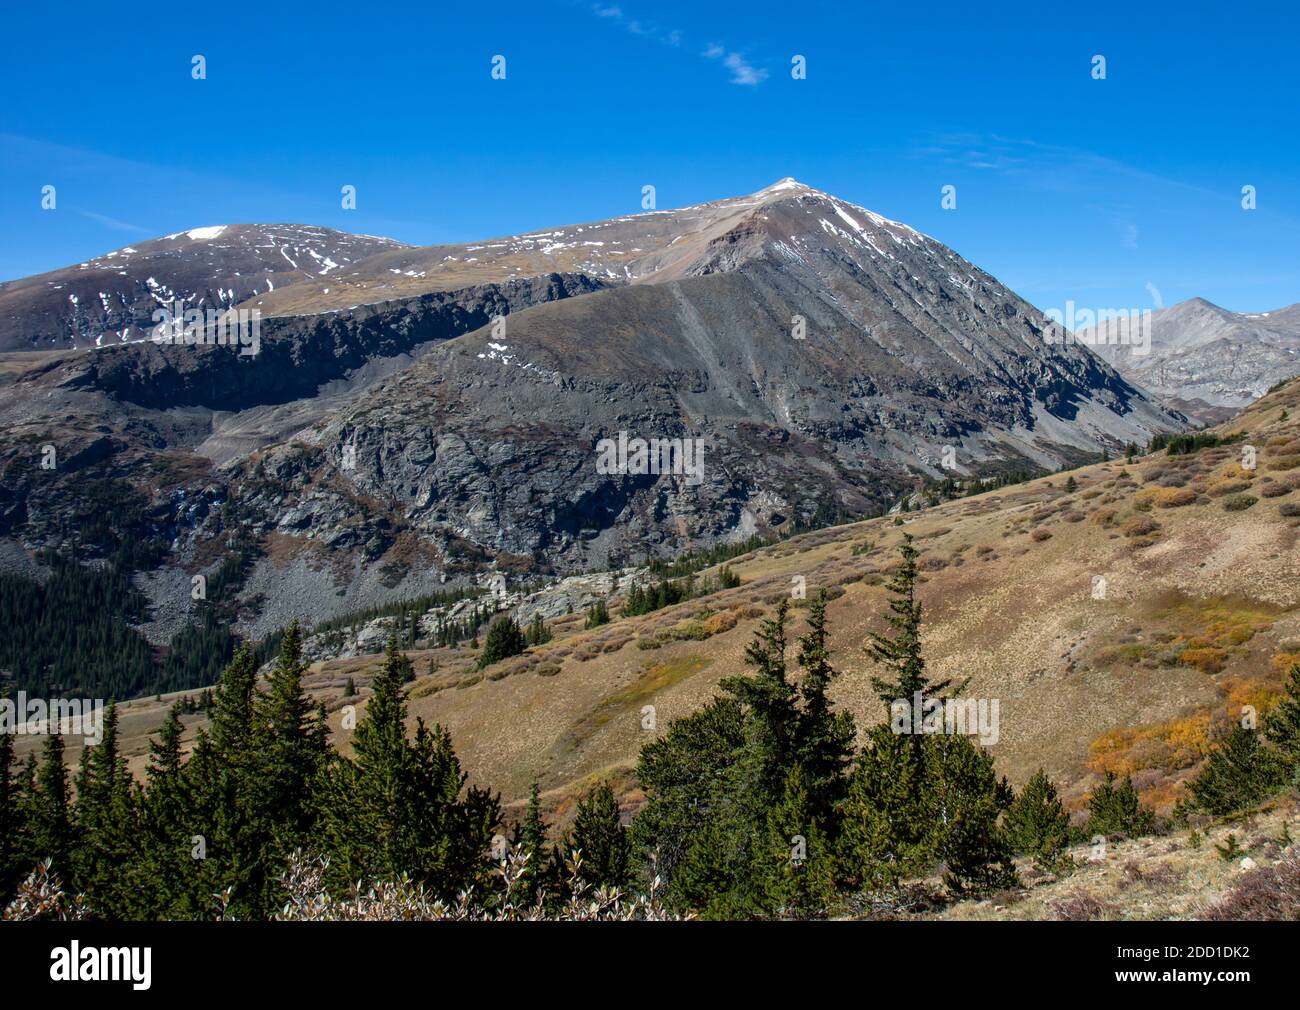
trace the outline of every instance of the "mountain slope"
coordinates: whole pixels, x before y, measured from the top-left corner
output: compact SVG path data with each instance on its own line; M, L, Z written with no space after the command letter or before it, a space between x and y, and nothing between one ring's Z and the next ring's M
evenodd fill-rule
M1039 311L942 244L893 221L787 179L748 197L585 226L581 234L612 232L608 245L552 250L526 269L574 266L593 271L491 281L504 266L470 264L446 283L473 285L342 309L265 319L260 354L245 358L224 348L130 344L90 352L12 355L2 362L5 490L0 499L0 528L24 555L51 543L99 558L115 550L108 526L129 524L164 556L152 596L159 611L176 612L181 573L214 567L239 533L256 545L240 625L261 634L297 617L316 619L504 570L521 576L573 572L883 511L902 494L946 477L1079 462L1184 426L1084 348L1046 343ZM631 439L692 439L703 449L700 474L600 471L597 447L622 433ZM76 467L42 472L32 446L52 444ZM130 486L130 506L110 509L104 524L71 522L121 495Z
M1148 353L1138 353L1144 341L1133 339L1127 344L1107 343L1097 338L1098 327L1081 331L1079 338L1122 373L1129 380L1154 394L1167 405L1207 424L1220 421L1264 394L1277 383L1300 373L1300 303L1272 312L1245 314L1232 312L1198 297L1152 313ZM1122 323L1116 333L1131 337Z
M785 530L816 515L870 515L924 480L1024 466L1055 468L1181 426L1084 349L1046 344L1038 311L932 238L806 187L784 185L755 195L722 231L638 281L576 299L540 304L437 348L348 408L300 435L326 458L297 476L302 491L258 509L281 525L291 512L299 533L318 541L340 522L349 493L391 503L408 523L446 550L454 538L494 555L543 556L561 572L604 566L614 559L669 554L686 546ZM596 447L623 432L631 439L699 439L704 443L705 471L696 485L674 475L598 473ZM296 450L282 446L258 461L265 468L296 457ZM355 469L341 469L343 446L356 449ZM298 506L310 485L315 502L310 518ZM952 470L941 467L946 448L951 450Z
M131 245L70 267L0 284L0 350L47 350L107 345L147 339L152 326L151 315L159 307L180 298L189 307L228 308L250 297L296 281L327 278L351 264L382 251L402 248L398 241L297 224L264 225L248 224L203 227Z

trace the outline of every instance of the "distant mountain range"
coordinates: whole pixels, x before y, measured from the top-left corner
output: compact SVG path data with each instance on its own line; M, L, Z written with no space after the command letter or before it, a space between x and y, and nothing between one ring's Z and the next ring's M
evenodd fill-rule
M1188 425L1082 346L1048 343L1042 313L947 247L905 225L787 178L747 196L460 245L417 248L298 225L202 227L0 288L0 428L0 566L35 571L34 550L52 546L93 558L141 541L140 576L159 636L187 619L191 575L214 570L241 544L240 627L263 632L296 616L312 620L500 572L521 578L588 570L883 511L902 494L945 477L1067 465ZM222 347L154 344L143 329L157 305L175 299L262 312L261 353L247 358ZM615 473L598 465L602 440L635 445L638 439L698 449L704 463L698 474L640 466L634 452ZM41 470L39 448L56 446L60 466Z
M1231 312L1201 298L1195 298L1152 312L1150 339L1106 343L1097 336L1097 328L1082 330L1078 337L1131 381L1155 395L1168 406L1209 425L1226 419L1284 380L1300 374L1300 302L1272 312L1246 314ZM1129 339L1129 324L1120 323L1111 333Z

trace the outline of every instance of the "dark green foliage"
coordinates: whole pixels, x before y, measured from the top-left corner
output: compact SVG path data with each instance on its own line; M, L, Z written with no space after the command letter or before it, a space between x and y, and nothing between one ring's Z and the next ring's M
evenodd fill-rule
M737 588L741 583L739 575L733 572L728 566L724 565L719 571L718 576L718 584L721 589L730 589Z
M44 738L41 763L35 779L35 788L29 792L26 815L30 826L32 851L41 854L30 860L33 865L41 858L50 858L54 871L67 880L71 880L73 867L72 858L75 846L75 833L72 815L72 802L67 773L64 763L64 742L61 734L53 733Z
M808 616L808 631L799 641L798 660L804 674L799 690L802 701L802 713L798 721L794 748L812 816L824 831L830 832L832 843L839 822L834 813L846 796L848 787L847 770L852 762L856 730L851 713L834 711L827 692L838 674L831 666L827 635L826 612L827 598L823 589L810 604Z
M888 602L891 613L888 622L894 631L893 637L871 632L866 650L871 659L893 674L892 680L872 675L871 683L888 714L895 702L922 707L930 699L943 700L954 682L949 678L932 684L925 672L925 663L921 652L920 633L922 606L915 596L918 551L912 546L912 535L904 534L900 549L900 565L886 586L893 598ZM913 756L918 761L923 761L923 750L920 733L911 734ZM965 682L951 691L952 696L959 695L964 686Z
M933 805L924 777L923 763L916 760L909 738L892 732L888 726L877 726L871 732L854 768L843 813L840 842L841 859L846 876L869 888L889 890L905 878L918 874L935 858L938 841Z
M689 574L680 581L662 580L652 586L644 587L640 583L634 584L628 595L622 610L623 616L639 616L683 601L692 597L695 591L693 575Z
M783 918L821 918L835 897L835 862L831 843L827 838L801 766L796 764L787 776L781 801L768 815L764 841L756 867L763 886L762 906Z
M1154 826L1154 815L1140 806L1139 798L1128 775L1117 787L1114 773L1108 772L1103 781L1094 791L1089 800L1090 815L1084 832L1090 837L1118 834L1134 837L1150 833Z
M1078 484L1076 480L1072 475L1066 481L1064 489L1067 493L1075 493L1078 489Z
M551 633L545 626L541 613L537 612L533 616L525 637L526 645L530 647L544 644L552 639Z
M1300 666L1292 665L1284 682L1284 696L1266 717L1264 727L1266 737L1277 749L1279 761L1288 780L1295 782L1300 774Z
M592 629L610 622L610 617L605 599L597 599L587 609L584 625L585 629Z
M0 732L0 906L7 902L20 880L30 868L25 865L27 846L27 827L20 788L21 783L14 753L14 735Z
M482 669L493 663L523 653L527 643L516 621L510 615L498 615L490 624L484 643L483 649L478 659L478 669Z
M546 884L551 883L549 871L550 867L546 841L546 828L541 812L539 785L535 781L531 786L529 800L523 821L516 825L511 841L512 845L517 846L527 861L521 875L520 886L524 897L521 904L530 908L535 904L540 892Z
M1148 448L1148 452L1154 452L1165 449L1168 456L1191 454L1203 449L1231 443L1238 441L1240 436L1223 437L1211 432L1193 432L1191 433L1163 433L1153 436Z
M1256 805L1283 782L1284 766L1277 754L1262 743L1258 732L1235 723L1231 730L1221 736L1202 771L1189 785L1191 796L1199 808L1210 814L1221 816Z
M619 809L611 786L606 783L595 787L579 801L572 836L565 849L580 851L582 860L581 875L591 886L624 889L631 884L631 844L627 833L620 821Z
M681 907L703 907L715 892L710 880L726 878L719 867L725 860L718 824L732 806L725 786L744 741L743 709L734 697L721 697L689 716L673 721L666 734L641 749L636 776L648 798L633 823L632 834L637 850L655 859L655 868L667 885L670 901Z
M40 697L77 696L127 698L153 690L156 679L153 650L148 641L130 626L144 621L144 598L132 585L128 571L116 567L90 568L59 556L46 555L51 571L44 584L20 575L0 574L0 668L16 672L15 689Z
M118 722L116 705L110 705L105 713L101 743L83 749L81 768L77 781L75 812L78 841L72 860L74 883L104 915L113 918L129 918L137 901L135 883L123 869L131 864L139 838L139 831L136 790L118 746Z
M1042 870L1054 871L1060 867L1062 851L1067 843L1069 831L1069 818L1053 784L1043 769L1039 769L1029 780L1007 810L1004 827L1007 838L1014 851L1031 855Z
M984 893L1014 885L1017 881L1010 846L998 824L998 817L1010 802L1010 789L996 778L992 757L968 737L960 735L930 735L925 738L930 755L926 763L929 789L933 797L935 818L940 827L937 852L946 865L945 882L956 893Z
M317 836L330 860L331 882L340 890L356 880L394 879L405 872L448 899L475 881L499 818L498 799L475 787L462 797L466 778L453 751L449 736L438 726L431 731L419 720L414 740L408 740L405 727L406 709L402 691L411 665L392 638L389 643L382 670L375 676L365 714L354 730L352 760L334 757L326 763L321 780L321 825Z

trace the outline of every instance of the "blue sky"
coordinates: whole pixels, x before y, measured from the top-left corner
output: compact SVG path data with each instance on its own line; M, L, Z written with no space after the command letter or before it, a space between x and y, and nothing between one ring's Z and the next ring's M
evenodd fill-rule
M468 240L638 211L643 185L655 185L661 209L748 192L788 175L933 234L1039 306L1152 307L1199 295L1238 311L1261 311L1300 301L1300 16L1283 4L1169 4L1162 11L1134 3L1020 4L735 3L533 0L529 3L381 5L60 5L58 15L32 4L6 10L6 58L0 65L0 279L74 263L141 239L207 224L292 220L428 243ZM58 210L40 210L41 186L57 186ZM357 210L340 209L344 184L357 186ZM791 79L791 57L807 57L807 79ZM194 54L206 56L207 80L190 77ZM1244 185L1256 186L1258 209L1241 209ZM944 185L957 187L956 210L939 206ZM506 80L491 80L491 59L506 56ZM1106 80L1090 76L1096 54L1106 57Z

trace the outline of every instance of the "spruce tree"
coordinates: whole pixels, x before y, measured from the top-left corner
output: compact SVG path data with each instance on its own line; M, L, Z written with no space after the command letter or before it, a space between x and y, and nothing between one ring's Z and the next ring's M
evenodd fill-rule
M1256 805L1285 780L1283 764L1276 753L1262 743L1256 731L1235 723L1230 731L1221 737L1201 772L1189 785L1191 796L1199 808L1213 815L1222 816Z
M1014 885L1017 880L1010 846L997 820L1010 801L1005 785L997 780L991 755L965 735L931 735L925 739L930 755L925 766L930 780L928 790L934 801L934 815L940 827L938 853L946 865L945 882L955 893L983 893Z
M408 748L405 725L406 708L402 690L407 660L390 637L383 665L371 682L372 693L352 736L353 760L332 765L326 777L322 832L331 861L330 873L337 887L362 879L394 879L403 872L415 872L411 863L415 844L409 825Z
M1264 729L1267 739L1276 747L1285 778L1295 783L1300 775L1300 665L1291 665L1284 683L1284 696L1265 718Z
M606 782L591 789L579 802L569 849L580 850L582 859L581 875L591 886L625 889L631 884L631 845L626 831L621 823L619 809L612 787Z
M834 861L830 846L816 813L816 804L810 792L801 766L795 765L786 779L783 797L768 817L763 857L756 869L762 876L764 904L767 912L778 917L802 919L823 917L833 898L835 889Z
M1068 841L1069 818L1058 796L1056 788L1041 767L1030 779L1008 808L1004 826L1008 841L1015 851L1032 855L1039 868L1053 873L1062 866L1061 854Z
M27 831L14 754L14 735L0 732L0 907L7 903L18 884L25 875L24 841Z
M900 549L900 565L886 586L893 598L888 602L892 616L887 619L894 632L893 638L872 632L867 650L869 656L893 675L893 680L875 676L871 678L873 688L884 705L888 717L895 702L904 703L911 707L918 695L922 706L931 698L943 700L953 684L951 678L932 683L926 674L920 639L922 606L915 594L918 552L912 545L912 535L904 534ZM914 758L922 761L922 745L920 727L913 727L911 748ZM964 682L950 693L956 697L964 687Z
M142 855L134 873L138 889L146 896L152 918L194 918L203 914L207 904L196 892L194 884L198 868L192 853L192 834L188 821L192 815L190 790L182 759L182 738L184 730L177 707L173 705L157 736L149 741L149 762L146 769L147 787L141 800Z
M101 743L83 749L75 809L79 840L74 859L74 880L76 888L85 894L89 905L99 914L116 919L129 917L141 898L129 873L139 839L135 789L124 759L119 752L117 707L110 703L104 716Z
M870 889L891 890L905 878L919 874L937 853L939 838L932 799L922 763L915 760L909 738L893 733L887 725L873 727L854 767L844 808L839 845L844 873Z
M802 708L798 716L796 750L798 763L814 817L825 830L835 832L838 822L835 811L846 795L848 784L846 771L852 760L856 732L852 716L849 712L834 712L827 691L838 674L831 666L826 623L826 594L823 589L809 606L808 631L799 641L799 663L804 673L800 689Z
M525 639L515 620L510 615L498 615L490 624L477 665L480 670L493 663L522 653L526 647Z
M512 843L527 861L521 876L520 886L523 904L530 907L536 903L547 881L549 869L545 824L542 818L539 785L535 780L531 785L529 801L526 808L524 820L516 826Z
M53 869L69 886L73 879L73 855L75 848L75 834L68 777L64 762L64 742L61 733L53 732L46 736L43 743L41 764L36 776L31 812L32 816L32 844L37 861L49 858Z
M1094 790L1089 799L1090 816L1085 829L1086 834L1091 837L1119 834L1134 837L1149 833L1154 825L1154 815L1142 807L1129 775L1117 786L1114 772L1107 772L1102 783Z

